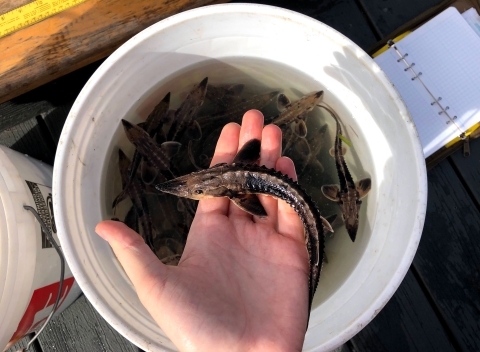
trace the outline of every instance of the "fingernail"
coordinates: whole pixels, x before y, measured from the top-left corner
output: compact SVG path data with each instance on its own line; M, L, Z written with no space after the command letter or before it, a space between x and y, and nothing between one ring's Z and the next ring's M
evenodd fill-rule
M103 222L98 223L96 227L95 226L95 231L99 236L105 240L108 240L105 238L106 234L104 230L103 226L102 224L106 221L101 221Z

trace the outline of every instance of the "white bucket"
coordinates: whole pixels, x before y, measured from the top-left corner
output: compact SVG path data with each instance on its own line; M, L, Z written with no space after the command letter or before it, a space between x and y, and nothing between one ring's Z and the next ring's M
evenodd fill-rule
M0 146L0 306L0 349L8 347L33 330L40 328L53 307L58 292L60 275L60 259L56 251L51 246L42 232L40 225L32 214L22 207L27 204L35 209L53 233L54 237L58 241L53 213L51 188L52 180L52 168L39 161L16 152L4 146ZM57 314L67 307L82 293L67 266L65 274L64 284Z
M397 289L412 261L420 239L426 208L427 188L424 158L415 127L400 97L385 75L369 56L346 37L314 19L283 9L261 5L227 4L204 7L179 14L149 27L124 44L106 60L88 82L75 102L63 130L55 161L54 186L55 213L62 245L69 264L80 286L91 303L108 322L130 341L147 351L175 350L174 346L156 324L141 304L134 289L107 243L95 234L94 228L98 222L110 216L107 204L112 204L107 193L113 178L108 177L111 158L119 140L124 135L120 119L143 120L156 101L175 86L161 87L177 74L212 59L222 63L231 58L268 60L255 68L239 68L244 74L263 75L262 79L281 77L284 71L271 74L269 62L295 68L301 75L310 77L315 89L325 89L325 100L338 112L347 128L346 133L358 155L356 168L367 170L372 179L372 189L362 207L361 223L356 242L352 243L346 234L338 233L327 248L329 261L322 272L303 349L310 351L330 350L348 340L375 316ZM296 88L296 78L287 77L289 84ZM195 79L207 76L200 69Z

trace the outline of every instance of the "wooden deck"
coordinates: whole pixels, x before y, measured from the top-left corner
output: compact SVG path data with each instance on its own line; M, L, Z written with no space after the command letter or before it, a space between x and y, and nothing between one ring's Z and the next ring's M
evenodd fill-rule
M480 139L471 142L471 157L465 158L460 150L428 172L429 197L425 226L419 248L412 265L399 289L375 319L342 347L342 351L480 351ZM53 165L55 151L63 123L79 91L101 62L96 62L0 105L0 143L44 161ZM303 0L293 2L289 0L267 1L254 1L292 9L318 19L344 34L366 50L381 38L429 8L438 4L441 0L329 0L318 2ZM68 309L54 320L31 351L139 351L136 347L123 338L100 317L83 296ZM10 350L25 344L27 337Z

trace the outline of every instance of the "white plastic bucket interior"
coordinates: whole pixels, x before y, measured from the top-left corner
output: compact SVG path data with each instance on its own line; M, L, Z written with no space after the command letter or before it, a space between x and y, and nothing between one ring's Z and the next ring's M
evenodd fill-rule
M400 97L385 75L367 54L342 34L311 18L288 10L263 5L227 4L204 7L178 14L149 27L124 44L106 60L88 82L75 102L63 130L56 156L54 174L54 191L55 213L61 241L69 265L85 295L104 318L125 337L143 349L150 351L171 350L175 348L140 303L132 286L110 248L94 231L96 224L105 218L105 191L107 167L122 129L119 121L138 107L139 102L162 82L167 82L175 73L212 58L221 61L229 57L259 58L278 62L294 68L311 77L325 92L325 100L333 105L350 129L347 133L359 156L359 163L371 176L373 184L362 214L362 223L357 241L353 244L348 238L337 240L329 249L339 260L324 267L321 277L304 346L305 350L330 350L349 339L371 320L394 293L407 271L418 245L425 215L427 190L424 158L415 127ZM329 96L342 99L328 101Z

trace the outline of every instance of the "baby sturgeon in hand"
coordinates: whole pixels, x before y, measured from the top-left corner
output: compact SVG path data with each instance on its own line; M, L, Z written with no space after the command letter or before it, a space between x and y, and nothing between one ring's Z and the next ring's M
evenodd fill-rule
M238 206L252 215L261 216L268 216L256 194L262 194L286 201L298 214L304 226L306 247L309 255L309 315L314 294L318 283L324 255L324 227L333 232L329 223L322 217L316 205L308 194L301 188L299 184L276 170L253 164L259 159L260 149L260 140L254 139L245 144L235 158L232 164L220 163L208 169L196 172L156 185L157 190L179 196L198 200L206 198L219 197L228 197Z

